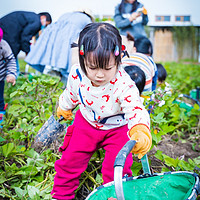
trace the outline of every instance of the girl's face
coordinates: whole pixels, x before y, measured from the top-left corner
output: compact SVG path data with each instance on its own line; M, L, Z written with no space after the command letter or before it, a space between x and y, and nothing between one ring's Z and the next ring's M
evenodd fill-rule
M85 65L87 76L91 81L93 86L97 87L102 86L111 81L115 76L117 71L117 67L116 65L114 56L111 56L110 59L108 66L107 65L106 69L102 69L91 63L85 63Z
M136 0L124 0L128 3L133 4L135 1Z

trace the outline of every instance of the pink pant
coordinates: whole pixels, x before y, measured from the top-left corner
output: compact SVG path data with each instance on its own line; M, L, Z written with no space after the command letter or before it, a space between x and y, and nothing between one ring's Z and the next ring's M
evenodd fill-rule
M105 158L102 165L102 172L104 184L108 182L113 181L114 177L114 169L113 167L116 156L121 149L124 145L129 139L127 135L128 128L125 126L109 130L100 130L95 128L88 123L83 117L79 109L76 113L75 120L73 124L73 133L69 144L67 148L63 151L61 159L55 162L55 166L56 174L54 180L54 184L53 189L51 193L53 197L59 200L72 200L75 196L75 191L79 185L79 180L81 173L85 171L87 167L89 161L91 157L97 149L101 148L105 148ZM123 175L128 174L128 177L132 175L131 169L132 163L132 156L130 153L126 160L124 168Z

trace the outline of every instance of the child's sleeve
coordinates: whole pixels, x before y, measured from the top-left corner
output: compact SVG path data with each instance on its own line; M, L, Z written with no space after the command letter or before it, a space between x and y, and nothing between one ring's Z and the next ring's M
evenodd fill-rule
M119 9L119 5L115 7L115 11L114 20L117 28L119 28L119 29L127 27L131 25L133 23L128 19L130 18L124 18L120 12Z
M3 56L5 60L5 65L7 69L6 74L7 75L12 75L16 77L17 70L16 65L16 60L9 45L6 41L1 41L4 42L3 45Z
M147 25L148 21L149 21L148 16L148 15L143 13L142 21L142 25Z
M78 85L80 84L80 80L76 71L77 68L74 66L72 66L72 69L69 75L67 84L66 88L61 95L59 99L59 107L63 110L70 110L74 108L78 105L79 102L78 97Z
M139 96L139 92L135 85L128 85L130 86L125 88L127 89L124 89L120 99L123 110L124 114L125 112L125 117L128 121L128 126L129 130L128 135L129 136L131 140L135 140L136 144L132 150L132 153L137 154L138 154L138 158L140 159L148 152L151 147L152 143L152 138L150 130L150 119L149 114L143 105L141 101Z
M149 114L142 103L141 98L140 100L139 92L136 86L132 84L132 85L130 84L129 86L125 88L120 96L121 105L122 109L125 114L125 117L128 121L128 128L130 129L135 126L139 124L144 125L150 129L150 118Z

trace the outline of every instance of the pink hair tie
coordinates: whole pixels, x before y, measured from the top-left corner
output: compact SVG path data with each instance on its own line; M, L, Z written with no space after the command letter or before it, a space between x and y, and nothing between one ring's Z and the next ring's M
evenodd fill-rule
M116 45L114 52L114 55L117 56L119 55L119 47Z

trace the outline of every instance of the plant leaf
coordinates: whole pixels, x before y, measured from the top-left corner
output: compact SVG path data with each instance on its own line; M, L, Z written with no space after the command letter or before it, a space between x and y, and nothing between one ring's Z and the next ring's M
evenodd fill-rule
M7 144L6 144L1 147L3 155L5 156L3 157L6 157L12 152L15 150L15 147L13 143L9 143Z
M29 196L31 199L35 199L33 198L37 195L35 194L38 194L40 193L39 189L33 186L28 185L27 189L28 191Z
M19 198L21 198L25 195L26 195L27 192L18 187L14 187L16 193Z

